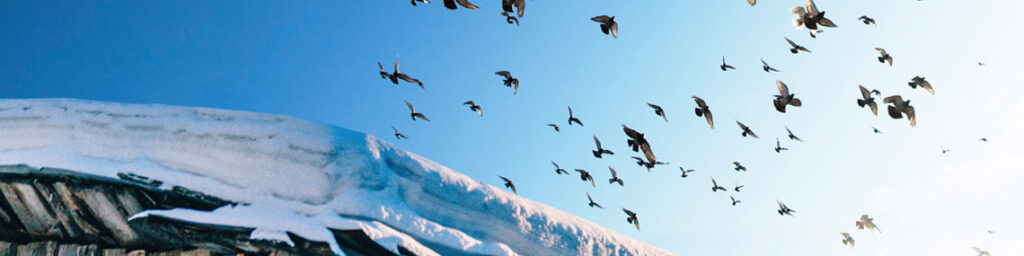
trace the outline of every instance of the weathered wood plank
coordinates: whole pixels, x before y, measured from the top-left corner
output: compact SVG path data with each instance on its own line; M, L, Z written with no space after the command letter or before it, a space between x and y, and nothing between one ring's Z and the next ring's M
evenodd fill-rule
M212 254L213 253L209 250L205 249L194 249L192 250L184 251L179 254L181 256L211 256Z
M118 248L114 249L103 249L101 255L104 256L125 256L126 254L126 249L122 248Z
M74 244L62 244L58 246L57 252L56 256L79 256L78 253L80 245Z
M14 212L29 234L38 237L62 238L58 226L60 225L52 216L46 208L45 204L40 198L32 186L24 183L0 183L0 190Z
M23 245L19 245L18 248L17 256L49 256L56 255L57 249L58 246L56 242L50 241L44 242L34 242Z
M59 199L62 202L76 227L83 233L83 236L94 237L102 231L87 222L80 214L85 212L79 204L68 186L63 182L57 181L52 184L53 188Z
M84 190L73 191L73 194L84 202L91 215L99 220L106 229L111 232L118 244L124 246L131 246L139 242L139 236L127 223L127 216L122 215L115 204L102 192L94 189L82 189Z
M132 216L144 210L142 206L139 204L139 200L132 195L128 189L118 189L114 196L121 207L125 216Z
M17 246L13 244L8 242L0 241L0 256L13 256L16 254Z
M135 250L130 252L129 252L125 255L128 256L146 256L146 251L142 250Z
M63 237L69 239L76 239L81 235L79 230L67 215L66 207L61 200L57 199L59 197L52 187L39 182L33 182L33 188L44 198L46 198L55 219L63 228Z

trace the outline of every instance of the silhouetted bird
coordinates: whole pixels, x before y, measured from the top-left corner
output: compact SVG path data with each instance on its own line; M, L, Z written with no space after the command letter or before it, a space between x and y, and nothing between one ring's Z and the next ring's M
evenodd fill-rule
M396 55L394 66L394 71L391 73L387 73L384 69L382 64L378 61L378 65L380 69L379 73L381 77L385 79L389 79L392 83L397 84L399 79L403 80L409 83L415 83L422 88L425 89L424 84L419 80L411 77L406 74L399 72L399 65L398 58Z
M560 132L560 129L558 125L554 124L547 124L547 126L553 127L553 128L556 132Z
M776 146L774 149L777 153L779 153L783 150L788 150L788 148L782 148L779 140L777 137L777 141Z
M722 60L722 64L720 65L720 69L723 71L727 71L727 69L736 69L733 66L726 64L725 58L723 55Z
M877 234L881 234L880 230L873 221L873 218L869 218L868 214L863 214L860 218L860 220L855 222L856 227L859 229L866 229Z
M781 215L788 215L793 216L793 214L792 213L796 211L788 207L784 204L780 202L777 201L779 206L779 209L776 211Z
M474 10L478 9L478 7L474 5L467 0L444 0L443 2L445 7L448 9L453 10L457 9L456 3L457 3L463 7L469 9Z
M603 207L599 204L594 201L589 194L590 193L587 193L588 201L589 201L588 206L591 207L597 207L603 209Z
M787 127L785 127L788 134L788 137L792 140L794 140L802 142L802 139L798 138L800 137L795 136L793 132Z
M736 161L731 162L735 165L734 170L737 171L741 171L746 172L747 170L747 168L740 163Z
M635 152L642 152L647 160L647 162L654 164L657 162L655 156L652 151L649 142L645 138L644 134L630 128L623 124L622 126L624 132L629 138L627 141L627 145Z
M613 168L609 166L609 170L611 174L612 178L609 179L609 184L616 183L616 182L620 184L620 186L624 186L624 184L623 180L618 177L616 172Z
M654 168L657 165L665 165L669 163L667 163L658 161L654 162L649 162L645 161L645 159L639 157L633 156L632 158L637 161L637 165L645 167L649 173L653 167Z
M718 185L716 181L712 178L711 180L713 184L712 190L713 192L717 192L719 190L723 191L727 191L728 190L724 187Z
M663 120L667 122L667 117L662 107L659 106L654 104L648 103L647 104L648 106L654 109L655 113L657 116L661 116L663 119Z
M600 24L601 31L605 34L611 34L615 38L617 38L617 23L614 16L601 15L591 18L591 20L602 24Z
M863 15L858 18L858 19L862 21L864 24L868 25L872 25L876 27L877 27L877 25L874 19L869 17L865 15Z
M893 59L891 55L886 52L887 51L882 48L875 47L877 48L874 49L879 52L880 56L879 55L878 60L881 64L882 63L888 62L891 67L893 63Z
M416 112L416 111L412 104L407 101L405 101L406 105L407 105L411 112L410 117L415 121L417 117L426 121L430 121L424 114Z
M940 147L942 155L943 154L945 154L951 151L951 150L944 149L944 147Z
M692 96L698 106L695 110L697 117L704 116L711 129L715 128L711 112L708 105L706 104L704 100L696 96Z
M980 141L987 142L988 142L988 139L986 138L980 138Z
M782 80L777 80L777 87L780 93L779 95L774 95L775 99L774 98L773 103L777 111L784 113L786 112L786 106L789 105L796 107L800 107L802 104L800 99L795 98L795 94L790 94L789 91L788 86L781 81Z
M481 107L474 102L475 101L470 100L463 103L463 105L468 105L470 106L470 110L477 112L482 118L482 111Z
M761 61L763 65L762 67L765 72L775 71L776 72L781 72L777 69L770 67L762 58Z
M681 172L681 177L684 178L688 177L687 173L690 173L696 171L692 169L684 169L683 167L679 167L679 168Z
M845 245L849 245L852 249L854 246L854 239L846 232L842 232L840 233L844 238L841 242Z
M592 176L586 171L582 169L576 169L574 170L581 174L580 175L581 180L586 181L590 181L590 182L592 185L592 187L596 187L596 185Z
M417 6L417 2L428 3L429 5L429 1L427 0L411 0L411 4L414 6Z
M976 256L991 256L989 252L987 251L985 251L975 246L972 246L972 248L978 255Z
M732 205L735 206L737 204L742 202L740 200L736 200L733 196L730 196L730 198L732 201Z
M571 106L569 106L568 109L569 113L568 124L571 126L573 122L576 122L578 125L583 126L582 122L578 118L574 117L573 112L571 108Z
M558 164L552 161L551 162L556 168L556 174L564 174L569 175L569 173L565 170L561 168L560 167Z
M518 79L513 77L509 71L507 71L501 70L503 71L498 71L494 73L497 75L502 76L504 77L503 82L504 85L508 87L513 87L514 85L514 94L517 94L518 89L519 85L519 81Z
M924 89L930 93L934 95L935 94L934 90L928 81L926 81L924 77L916 76L907 84L912 88L916 88L915 89L919 86Z
M816 6L812 0L805 0L805 7L798 6L791 9L791 12L798 16L793 18L793 25L797 30L801 30L805 27L810 30L811 38L816 37L817 34L823 31L819 29L818 25L826 27L837 27L831 20L825 18L825 12L817 10Z
M393 126L391 126L394 132L394 137L395 135L396 139L408 139L405 135L401 133Z
M868 91L866 88L861 85L859 87L862 97L862 98L857 100L857 105L863 108L865 105L869 106L873 114L877 116L877 105L874 98L870 96L873 93L877 95L881 95L879 91L875 90Z
M628 223L630 223L634 224L637 230L640 230L639 223L637 216L637 214L631 211L624 208L623 207L623 211L628 215L627 220Z
M787 38L784 39L791 45L790 52L793 54L797 54L799 50L800 51L803 51L809 53L811 53L811 51L807 48L803 46L797 44L791 40Z
M911 100L904 101L901 96L897 95L885 97L884 103L894 105L888 106L888 112L891 118L895 119L899 119L904 118L902 114L906 114L909 120L912 127L916 126L916 122L915 111L913 107L909 105Z
M592 150L593 155L597 158L602 158L602 155L605 154L614 155L614 151L613 153L612 151L602 148L601 144L596 135L593 138L595 142L597 148L596 150Z
M516 13L518 17L522 17L524 15L525 5L525 0L502 0L502 8L504 12L512 13L513 11L513 7L518 10Z
M747 126L738 121L736 122L738 125L742 130L743 132L740 134L744 137L747 137L748 135L753 138L758 138L758 136Z
M756 5L757 0L746 0L748 3L749 4L752 6Z
M505 187L511 189L516 195L517 193L516 189L515 187L511 180L505 177L499 175L500 178L505 181L504 185Z
M510 15L508 14L510 13L502 11L501 14L502 16L506 17L506 22L509 24L514 24L518 26L519 25L519 21L517 17L512 15Z
M874 127L872 127L874 133L878 134L882 134L882 132L878 129Z
M734 186L734 191L737 192L742 192L739 190L745 186L743 185L738 185Z

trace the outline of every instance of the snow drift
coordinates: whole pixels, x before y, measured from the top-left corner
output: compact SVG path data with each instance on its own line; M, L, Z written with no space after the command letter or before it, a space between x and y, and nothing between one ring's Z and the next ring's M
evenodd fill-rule
M41 99L37 100L0 100L0 164L27 164L31 166L62 168L115 178L118 172L131 172L163 181L162 189L180 186L241 203L208 212L185 209L146 211L133 217L161 216L185 221L255 228L250 238L290 243L286 231L312 240L329 242L336 253L342 254L328 229L361 229L376 242L397 254L399 245L419 255L671 255L664 251L559 210L512 194L473 179L416 155L394 147L373 136L316 122L278 115L188 107L120 104L66 99Z

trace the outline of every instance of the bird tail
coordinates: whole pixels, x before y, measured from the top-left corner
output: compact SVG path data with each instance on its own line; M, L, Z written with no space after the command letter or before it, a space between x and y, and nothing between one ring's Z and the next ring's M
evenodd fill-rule
M857 103L860 107L864 107L867 104L865 100L861 99L857 99Z

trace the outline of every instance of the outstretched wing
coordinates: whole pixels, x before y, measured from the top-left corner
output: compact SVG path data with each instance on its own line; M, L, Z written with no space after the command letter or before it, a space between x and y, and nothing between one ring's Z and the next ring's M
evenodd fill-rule
M781 81L782 80L777 80L777 87L781 95L784 97L788 96L789 94L788 86Z
M606 15L602 15L600 16L596 16L591 18L591 20L597 22L602 23L606 23L610 21L610 17Z
M601 144L601 143L596 136L597 135L593 136L593 138L598 149L602 149Z
M879 52L882 55L886 55L886 51L882 48L876 47L875 50Z
M405 101L406 104L409 109L413 112L415 112L415 110L412 104L407 101Z

